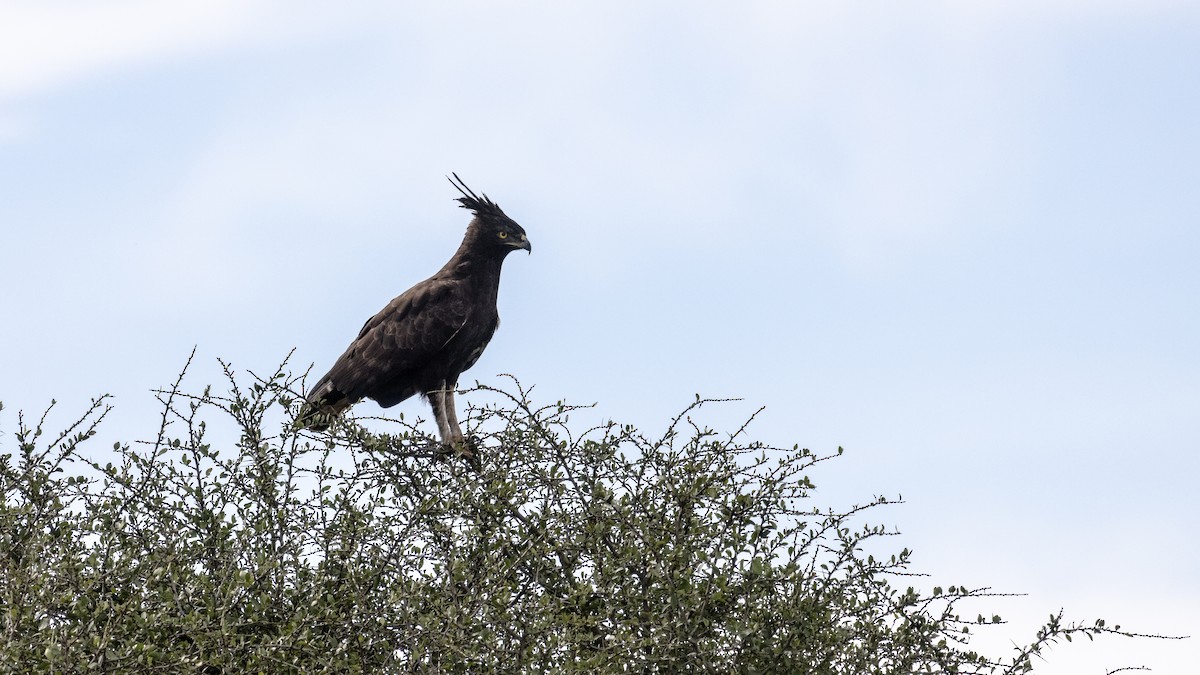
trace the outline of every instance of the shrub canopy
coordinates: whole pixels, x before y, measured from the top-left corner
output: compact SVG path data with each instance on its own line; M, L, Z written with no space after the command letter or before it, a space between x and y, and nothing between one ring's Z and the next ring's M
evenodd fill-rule
M864 552L885 547L892 532L865 520L892 500L880 497L845 511L817 507L809 470L840 455L770 447L748 440L748 425L720 434L697 421L711 401L697 399L655 436L611 422L577 433L570 423L572 405L536 405L514 379L506 389L478 388L472 397L491 401L471 411L469 425L484 453L478 470L447 452L405 420L350 420L321 435L298 431L292 422L300 379L287 373L286 363L270 377L238 376L227 365L224 392L187 393L179 382L161 393L162 423L150 442L114 446L116 462L96 462L86 445L109 410L104 396L60 435L19 417L15 452L0 456L0 669L36 672L512 672L799 673L1024 672L1044 645L1076 634L1127 633L1101 622L1067 625L1058 614L1025 646L1004 662L969 650L971 626L1001 622L997 615L962 618L958 607L990 595L986 589L913 589L907 549L878 557Z

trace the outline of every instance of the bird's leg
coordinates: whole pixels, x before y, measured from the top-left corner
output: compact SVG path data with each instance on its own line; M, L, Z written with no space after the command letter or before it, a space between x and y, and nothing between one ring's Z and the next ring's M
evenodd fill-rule
M475 471L479 471L479 447L476 437L465 437L462 432L456 414L456 405L454 399L455 390L457 386L457 381L448 387L445 403L446 407L447 423L454 435L453 445L458 448Z
M449 444L453 442L453 435L447 415L447 403L448 393L444 381L440 388L427 392L427 397L433 410L434 415L438 428L440 439L443 444ZM453 414L451 407L451 417ZM452 405L452 397L450 400Z
M438 426L444 453L447 449L452 453L461 453L472 466L476 466L477 462L474 443L464 438L456 416L454 398L454 384L443 382L441 388L427 393Z
M445 410L447 425L452 435L452 443L462 442L464 438L459 423L456 416L456 409L454 398L456 383L448 387L445 393Z

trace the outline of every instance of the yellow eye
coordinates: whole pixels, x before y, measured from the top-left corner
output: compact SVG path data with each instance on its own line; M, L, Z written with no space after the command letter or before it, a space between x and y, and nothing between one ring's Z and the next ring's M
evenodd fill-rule
M503 231L502 231L498 233L498 238L503 239L507 238L508 234L507 232Z

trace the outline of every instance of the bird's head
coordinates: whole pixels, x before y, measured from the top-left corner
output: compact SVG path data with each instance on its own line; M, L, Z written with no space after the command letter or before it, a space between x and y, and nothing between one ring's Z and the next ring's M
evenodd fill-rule
M476 216L470 227L477 228L476 245L484 247L503 256L516 249L522 249L531 252L531 244L523 228L505 214L497 204L493 202L484 194L480 196L475 194L457 175L452 173L453 178L448 178L454 186L463 196L456 199L462 207L471 211Z

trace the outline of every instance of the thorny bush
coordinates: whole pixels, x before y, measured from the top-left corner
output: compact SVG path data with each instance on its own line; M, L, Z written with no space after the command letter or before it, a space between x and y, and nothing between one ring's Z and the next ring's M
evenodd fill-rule
M163 418L152 440L94 453L87 447L110 408L104 396L61 434L46 433L46 415L33 423L19 415L14 451L0 455L0 667L7 672L395 672L502 673L524 672L765 673L1020 673L1032 669L1035 655L1060 638L1130 633L1104 623L1063 623L1060 613L1006 660L973 653L967 643L975 626L1000 622L999 616L960 617L960 608L994 594L955 586L923 593L912 587L908 550L879 558L863 553L894 533L862 521L894 500L880 497L846 511L814 507L809 471L841 454L775 448L747 440L747 425L722 435L696 421L710 401L696 399L657 436L611 422L577 433L569 423L572 405L537 405L514 378L503 388L477 387L467 426L484 452L478 469L442 451L414 422L376 418L347 421L320 435L297 430L293 422L303 377L290 374L286 361L269 377L238 375L226 364L223 392L187 393L179 381L159 393Z

